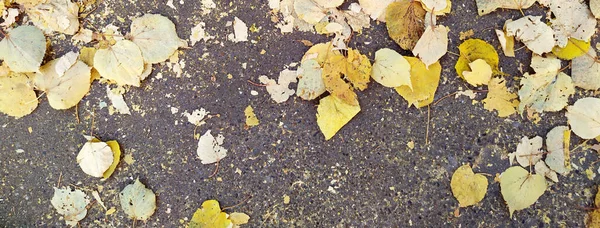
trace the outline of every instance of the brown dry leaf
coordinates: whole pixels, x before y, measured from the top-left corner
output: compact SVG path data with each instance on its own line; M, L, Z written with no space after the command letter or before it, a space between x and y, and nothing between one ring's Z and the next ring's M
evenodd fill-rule
M402 48L406 50L412 50L415 46L425 30L425 26L424 21L426 12L422 7L420 2L409 0L400 0L402 1L395 2L389 5L386 11L386 24L389 36Z

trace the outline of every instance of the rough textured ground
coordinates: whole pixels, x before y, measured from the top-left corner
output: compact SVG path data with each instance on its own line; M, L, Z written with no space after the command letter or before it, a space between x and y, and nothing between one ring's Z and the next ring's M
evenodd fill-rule
M118 191L138 178L157 194L158 209L148 222L137 224L148 227L167 227L184 226L205 199L218 199L224 207L234 205L251 196L250 200L229 211L245 212L251 216L249 227L403 227L411 225L421 227L460 226L469 227L582 226L587 212L582 207L590 207L598 178L588 178L587 169L595 173L597 165L590 165L598 156L588 150L574 152L572 161L578 168L555 184L530 208L517 212L511 219L493 176L508 168L507 153L514 151L521 137L544 136L554 126L567 124L563 112L543 115L539 125L516 115L502 119L465 97L450 97L427 109L408 108L406 102L394 91L374 83L359 95L362 111L331 140L325 141L316 124L316 102L307 102L295 97L282 104L275 104L263 88L252 85L247 80L257 81L259 74L274 77L290 63L297 62L308 48L295 40L327 41L327 37L299 32L282 36L272 23L266 1L217 1L217 8L209 15L201 16L199 1L187 1L174 10L165 5L166 1L107 1L95 12L101 16L89 22L98 28L111 23L127 31L132 17L145 13L159 13L174 20L180 37L188 38L192 27L200 21L206 22L209 33L218 37L208 43L200 42L188 50L183 50L181 57L186 63L184 71L190 75L178 78L164 65L156 65L152 74L139 88L132 88L125 96L127 103L134 108L132 115L109 115L108 108L99 108L99 101L107 102L104 85L94 83L91 93L80 103L78 112L82 122L77 122L74 109L59 112L51 109L44 97L35 113L18 120L0 115L0 227L65 226L50 203L54 187L62 175L61 185L72 185L87 191L103 186L101 194L106 205L118 208ZM517 88L519 68L527 71L531 53L522 48L517 52L517 58L503 57L493 30L502 27L505 19L521 17L519 11L502 11L479 18L473 0L454 1L451 15L439 18L438 22L451 27L449 51L458 53L459 32L474 29L474 38L483 38L496 47L501 57L501 67L509 76L509 87ZM118 140L125 155L134 156L134 164L121 163L111 178L103 182L82 173L74 159L85 140L81 135L89 133L93 113L95 117L94 134L103 140ZM202 133L207 130L224 135L229 155L222 161L217 177L209 178L215 165L202 165L196 157L197 140L193 138L194 128L181 114L201 107L221 116L209 120L195 131ZM453 215L458 204L450 191L450 176L463 163L477 163L475 171L489 174L490 187L484 200L475 206L461 209L460 218ZM385 47L400 49L387 35L385 25L374 22L372 28L354 37L350 45L373 58L375 50ZM121 210L108 217L97 203L80 223L82 227L130 226L131 222ZM436 100L461 88L471 88L457 77L453 67L457 57L448 53L440 62L444 69ZM260 29L249 37L257 42L230 43L226 37L233 29L224 25L235 16ZM253 128L245 129L244 107L252 105L261 123ZM55 47L48 56L58 56L72 49ZM528 14L545 15L543 10L536 8L524 11ZM414 150L407 147L408 141L415 141ZM426 125L431 125L426 145ZM285 195L290 197L290 204L283 204ZM171 107L179 108L179 113L171 114ZM251 90L259 91L258 97L250 95ZM582 141L574 138L571 147ZM155 77L161 71L163 79Z

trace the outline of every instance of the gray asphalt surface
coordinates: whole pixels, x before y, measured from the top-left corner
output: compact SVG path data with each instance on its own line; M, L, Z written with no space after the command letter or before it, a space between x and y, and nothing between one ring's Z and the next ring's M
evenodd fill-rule
M371 82L367 91L358 92L362 111L331 140L325 141L316 124L316 101L307 101L294 97L282 104L275 104L263 88L252 85L247 80L258 81L259 74L275 78L287 64L299 61L308 48L296 40L309 40L315 43L326 42L328 37L300 32L283 35L274 26L266 1L217 1L217 9L203 17L198 1L188 0L174 10L165 5L166 1L106 1L95 13L111 12L90 22L96 29L112 23L127 32L132 17L145 13L160 13L174 21L181 38L187 39L193 26L202 20L215 40L198 43L180 56L186 63L184 70L190 76L177 78L166 65L155 65L152 75L138 88L131 88L124 98L133 110L131 115L110 115L107 108L99 108L99 102L109 102L105 94L105 85L95 82L90 93L79 105L80 124L75 117L76 110L56 111L49 106L45 97L33 113L19 120L0 115L0 227L60 227L65 225L49 202L60 175L62 185L72 185L85 191L103 187L101 194L106 205L118 208L115 214L107 216L98 204L93 204L80 227L125 227L132 223L120 209L117 193L138 178L157 194L158 210L148 221L136 225L148 227L167 227L184 226L204 200L217 199L223 207L238 204L248 197L253 198L230 210L249 214L251 219L247 227L427 227L502 227L557 226L582 227L586 214L584 207L591 207L598 178L589 179L585 171L590 168L597 173L597 155L591 150L578 151L571 159L579 168L555 184L530 208L516 212L511 219L493 176L509 167L506 155L514 151L521 137L545 136L554 126L567 124L563 112L544 114L538 125L517 115L502 119L465 97L448 98L431 107L428 121L428 109L407 108L407 103L393 90ZM508 84L515 92L518 87L519 65L527 72L531 53L525 49L517 50L517 58L504 58L493 29L502 27L506 19L521 17L520 12L503 10L483 17L477 16L475 1L454 1L451 15L437 20L451 29L449 51L458 53L459 32L474 29L474 38L481 38L498 48L501 69L508 74ZM122 161L111 178L103 182L82 172L74 159L85 140L81 135L88 134L94 113L94 134L102 140L118 140L125 155L133 156L136 162L129 164ZM197 140L193 138L194 128L180 113L202 108L219 115L197 129L198 134L208 130L225 135L224 146L229 152L215 177L209 178L215 165L202 165L196 157ZM474 171L490 174L488 193L480 204L460 210L460 217L455 217L454 212L458 205L450 190L450 178L455 169L466 163L478 163ZM375 50L388 47L407 55L387 35L385 24L372 22L372 27L354 37L349 46L358 49L373 59ZM457 77L453 67L458 57L448 53L440 60L443 67L441 83L436 94L436 100L461 88L472 88ZM259 42L227 42L227 34L234 32L224 24L235 16L261 29L248 37ZM246 130L244 111L251 104L261 124ZM79 48L56 44L46 56L47 60ZM526 9L525 14L546 15L541 8ZM427 123L430 123L429 144L425 144ZM573 137L572 148L583 141ZM408 141L415 141L414 150L407 147ZM576 97L591 96L578 90ZM179 108L179 113L171 114L171 107ZM290 196L290 204L284 204L284 196ZM258 97L250 95L251 90L259 91ZM163 79L155 77L161 71ZM477 99L486 97L482 92Z

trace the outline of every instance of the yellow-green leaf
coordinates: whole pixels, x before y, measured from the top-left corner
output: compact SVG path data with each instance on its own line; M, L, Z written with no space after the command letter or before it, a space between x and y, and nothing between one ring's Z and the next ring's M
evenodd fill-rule
M326 140L330 139L361 110L359 105L350 105L346 103L334 96L330 95L320 100L317 110L317 123L321 131L324 135Z
M553 48L552 53L558 57L559 58L565 60L571 60L575 58L583 55L587 53L591 46L589 40L588 42L580 40L573 38L569 38L568 41L567 45L563 48L556 46Z
M103 180L105 180L109 178L114 172L116 168L120 161L121 152L120 147L120 146L116 140L110 140L112 141L108 141L105 143L109 146L113 153L113 161L109 167L103 174Z
M389 36L402 48L406 50L412 50L423 33L425 29L424 21L426 12L423 8L420 2L409 0L400 0L400 1L392 3L387 7L385 16L386 20L386 24Z
M41 30L33 26L19 26L8 33L0 43L0 59L3 59L8 67L15 72L36 72L40 66L46 51L46 40L44 35Z
M411 66L410 70L412 89L408 86L395 87L396 92L404 98L408 102L409 106L413 105L418 108L420 108L428 105L433 101L435 93L439 84L441 72L441 65L437 62L431 65L427 69L424 63L416 57L405 57Z
M501 174L500 181L501 193L509 208L510 218L514 211L525 209L534 204L541 195L545 192L547 185L545 178L538 174L531 174L526 170L519 166L514 166L509 168Z
M470 206L476 204L482 200L487 192L488 182L486 177L480 174L475 174L469 164L467 164L460 167L456 170L452 176L451 183L451 187L453 194L458 201L460 207L465 207Z
M201 208L196 210L189 224L189 228L228 228L232 226L232 222L227 218L228 216L226 212L222 212L218 201L216 200L207 200L202 203Z
M494 74L498 74L499 72L498 66L499 62L499 58L495 48L491 45L482 40L478 39L469 39L462 43L459 47L460 52L460 56L455 66L455 69L458 75L462 78L464 78L463 73L465 71L473 71L468 64L478 59L483 59L491 68Z

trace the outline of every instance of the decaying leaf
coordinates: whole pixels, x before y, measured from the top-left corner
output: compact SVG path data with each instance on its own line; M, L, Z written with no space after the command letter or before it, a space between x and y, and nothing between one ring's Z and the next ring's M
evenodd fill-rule
M524 136L521 140L517 147L516 152L516 159L519 164L524 167L527 167L531 165L535 165L539 161L540 161L543 155L543 151L541 149L543 144L543 140L541 137L537 136L531 139Z
M468 64L472 71L467 71L463 72L463 76L468 83L474 86L485 85L487 85L490 80L492 76L492 69L490 66L485 60L481 59L478 59Z
M452 176L451 182L451 186L452 192L454 196L458 201L460 207L465 207L477 204L479 202L483 199L487 191L488 183L487 178L480 174L475 174L469 164L467 164L460 167L456 170Z
M585 222L586 227L592 228L596 228L600 227L600 209L597 208L600 208L600 187L598 187L598 191L595 197L595 201L594 202L595 209L591 211L588 215L588 217ZM594 0L590 1L594 3Z
M373 70L372 75L373 79L382 85L388 87L397 87L405 85L412 89L413 89L411 82L411 66L409 62L401 55L395 51L391 49L386 48L382 48L375 53L375 61L373 65Z
M264 75L262 75L258 78L260 82L266 85L266 89L269 94L274 101L278 103L282 103L288 100L290 96L296 92L292 89L289 89L289 83L295 83L297 75L296 71L293 71L286 69L279 73L278 81L271 79Z
M256 116L252 107L249 104L244 111L246 119L246 126L251 127L256 126L259 124L259 120Z
M79 6L74 2L66 0L49 0L46 2L35 6L31 8L26 8L27 14L35 25L40 28L45 30L47 33L55 31L70 35L74 35L79 29L79 20L78 16L79 10Z
M46 40L44 35L41 30L33 26L19 26L9 32L0 43L0 59L4 60L4 61L11 71L18 72L34 72L38 71L46 51Z
M78 223L78 221L82 220L86 216L87 212L87 206L90 202L86 194L80 190L73 190L69 186L62 188L58 188L54 187L54 194L51 200L51 203L58 213L62 215L67 225L75 227Z
M596 51L592 48L590 48L586 55L581 56L573 59L571 64L571 68L572 78L574 85L581 88L589 90L596 90L600 89L600 63L598 63Z
M222 145L224 141L224 136L220 134L215 138L209 129L205 134L201 136L198 143L197 154L202 164L209 164L213 163L218 162L222 159L227 156L227 150Z
M557 173L549 168L544 161L541 160L537 162L534 167L536 173L545 177L555 182L558 182L558 178Z
M372 66L368 57L362 54L356 49L349 48L347 52L346 62L344 63L345 67L344 77L353 85L353 87L361 91L367 88L371 78Z
M386 24L389 36L402 48L406 50L412 50L422 35L425 29L424 21L426 12L422 7L420 2L409 0L401 0L396 2L391 3L387 8L385 16L386 18Z
M115 81L118 85L125 85L140 86L141 77L144 70L144 60L139 47L134 43L128 40L120 40L114 45L105 49L100 49L96 51L94 58L94 67L100 74L104 78Z
M90 136L91 137L86 137L88 140L83 146L80 150L76 158L77 162L83 171L87 174L96 177L103 177L103 175L109 168L113 164L114 156L113 152L108 144Z
M460 56L455 66L455 70L460 77L464 78L463 72L472 70L468 64L478 59L483 59L491 68L494 74L498 74L499 71L498 66L499 62L499 58L497 53L494 47L482 40L478 39L468 39L459 46Z
M156 197L153 191L145 187L145 185L140 182L138 177L134 183L126 186L119 194L120 204L123 210L128 216L130 219L146 221L156 210Z
M577 100L572 106L568 106L566 116L568 119L569 124L573 132L578 136L584 139L591 139L600 136L600 98L587 97Z
M326 140L330 139L361 110L360 105L350 105L332 95L326 97L321 99L319 104L317 108L317 123L321 131L324 135Z
M125 92L123 88L121 87L117 87L119 88L112 89L107 84L106 88L107 96L109 99L114 109L109 109L109 114L112 114L111 115L115 112L121 114L131 115L130 109L124 99L123 94Z
M231 227L235 228L243 224L247 223L250 217L244 213L235 212L229 215L221 210L218 200L207 200L202 203L201 208L197 209L189 223L189 228L203 228L207 227L224 228Z
M418 108L426 106L432 103L439 84L442 69L441 65L437 62L431 65L427 68L424 63L417 58L413 57L405 57L410 65L410 77L412 88L407 85L404 85L399 87L395 87L396 92L401 95L404 99L408 101L409 107L413 105Z
M234 18L233 26L234 30L233 37L233 41L238 42L248 41L248 28L245 22L244 22L240 19L237 17Z
M506 22L506 34L510 36L514 36L518 40L522 42L533 52L539 55L552 51L552 50L555 45L554 33L551 27L541 21L540 22L541 16L526 16L514 21L510 20Z
M50 105L55 109L67 109L76 105L89 91L91 83L91 68L82 61L77 60L79 54L72 52L70 52L58 59L53 60L47 63L39 69L39 72L35 74L34 82L37 89L44 91L46 94Z
M579 1L565 0L539 0L540 4L546 5L550 8L553 17L550 18L551 25L554 32L554 36L556 43L559 47L566 47L569 38L573 38L584 41L589 41L596 30L596 26L597 22L587 5L583 2Z
M528 8L534 4L537 0L476 0L478 12L480 16L491 13L492 12L499 8L510 9L516 9L520 10Z
M535 203L540 196L545 192L547 186L545 178L538 174L531 174L526 170L518 166L514 166L509 168L500 175L500 183L501 193L509 208L510 218L514 211L525 209Z
M313 25L321 21L326 15L326 10L322 7L312 0L295 0L293 5L295 13L297 14L299 19L303 20Z
M24 73L16 73L11 71L3 64L0 68L0 112L1 112L13 117L20 118L33 112L37 106L38 102L36 94L32 87L32 83L28 76Z
M548 152L546 156L545 162L548 166L551 169L562 175L567 175L571 169L569 153L569 141L570 131L567 126L557 126L552 129L546 136L546 144Z
M306 100L311 100L316 98L322 94L326 91L325 85L323 81L322 74L322 69L317 60L313 59L310 59L303 61L297 71L298 75L298 86L296 91L296 95Z
M394 2L396 0L359 0L358 2L364 11L371 16L372 19L377 20L384 22L386 22L386 10L390 4Z
M578 57L585 55L588 50L590 49L591 45L589 41L588 42L579 40L573 38L569 38L568 41L567 45L564 47L555 46L551 52L559 58L565 60L571 60Z
M544 58L538 55L534 55L531 62L531 66L537 74L525 73L520 83L521 87L518 93L521 102L518 107L519 113L523 113L525 107L529 107L538 112L554 112L562 110L567 104L569 96L573 95L575 92L571 77L560 71L561 65L560 60L554 57Z
M500 78L492 78L488 85L488 93L486 98L482 101L485 109L490 111L497 110L499 117L506 117L511 115L516 112L516 107L518 107L519 103L517 99L517 95L508 91L505 85L505 80Z

